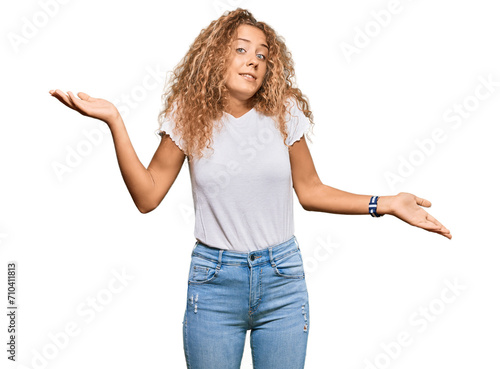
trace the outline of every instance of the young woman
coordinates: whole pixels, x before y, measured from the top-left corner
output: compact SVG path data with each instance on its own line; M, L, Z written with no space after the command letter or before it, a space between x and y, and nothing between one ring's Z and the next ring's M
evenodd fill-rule
M111 131L121 172L134 202L141 213L150 212L158 206L173 184L187 156L189 165L195 209L195 239L188 279L188 291L183 326L183 340L187 367L199 369L234 369L240 367L247 330L251 330L251 346L254 367L259 369L304 368L310 323L309 302L300 248L294 233L293 210L293 189L305 210L342 214L392 215L412 225L451 238L450 231L422 208L431 206L429 201L407 193L381 197L354 194L336 189L322 183L316 172L304 135L313 123L306 97L295 87L293 61L282 39L265 23L256 21L248 10L238 9L222 16L203 29L175 70L164 96L164 108L159 117L161 142L147 169L139 161L117 108L109 102L80 92L77 96L56 89L49 92L62 103L84 115L105 121Z

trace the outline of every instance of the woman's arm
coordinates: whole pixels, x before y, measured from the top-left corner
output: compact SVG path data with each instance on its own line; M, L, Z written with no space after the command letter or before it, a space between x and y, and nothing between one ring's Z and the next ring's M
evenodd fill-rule
M163 135L160 143L147 169L143 165L139 159L133 147L121 116L119 116L114 120L110 121L108 125L111 131L113 139L118 162L122 176L136 206L141 213L147 213L153 210L159 205L170 189L178 175L181 169L185 158L185 154L172 140L169 135Z
M162 135L162 139L147 169L141 163L133 147L122 118L115 106L104 99L93 98L84 93L79 93L77 98L70 91L67 95L59 90L50 90L51 94L64 104L86 116L101 120L110 127L119 166L122 176L136 206L141 213L148 213L157 207L168 192L179 173L185 158L185 154L172 140L169 135Z
M341 214L369 214L368 207L371 195L360 195L351 193L334 188L322 183L317 173L304 136L300 140L295 142L289 150L293 185L300 203L305 210ZM427 200L418 197L411 194L402 192L394 196L380 196L378 201L377 214L389 214L395 216L409 224L440 234L451 239L450 231L419 206L431 207L431 203Z

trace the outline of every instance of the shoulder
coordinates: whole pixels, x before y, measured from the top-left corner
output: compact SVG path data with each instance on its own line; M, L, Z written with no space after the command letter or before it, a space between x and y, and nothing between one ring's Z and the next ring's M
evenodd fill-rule
M306 115L304 113L304 107L307 111L308 108L307 103L301 102L296 96L292 95L286 99L285 104L287 112L290 116L291 119L298 119L300 120L307 119Z

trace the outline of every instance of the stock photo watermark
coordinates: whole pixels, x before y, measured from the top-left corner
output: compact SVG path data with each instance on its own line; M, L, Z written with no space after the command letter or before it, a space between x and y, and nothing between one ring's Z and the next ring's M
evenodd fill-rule
M76 318L66 323L63 328L56 331L50 331L47 335L47 342L39 349L31 349L32 355L30 366L25 365L21 363L17 363L17 368L22 369L42 369L46 368L65 350L69 347L72 341L84 331L85 327L93 322L98 314L106 310L115 299L117 295L122 293L129 285L129 284L135 277L123 269L121 271L111 270L112 277L108 280L106 287L101 289L93 295L88 297L83 301L77 305L75 313L78 318Z
M19 53L21 47L28 44L33 39L49 24L49 22L59 14L62 5L68 4L71 0L39 0L37 3L39 8L28 17L24 16L20 18L21 24L19 28L16 32L8 32L7 37L10 44L16 54Z
M82 138L74 145L66 145L64 159L52 161L51 166L58 181L63 182L65 176L73 172L77 167L81 165L86 157L90 156L96 147L102 144L105 136L111 136L109 128L103 121L95 128L82 130ZM143 77L141 83L136 85L127 93L123 93L117 98L112 101L118 110L124 120L130 115L133 110L138 108L158 86L162 85L164 81L164 75L166 72L160 69L160 65L156 65L154 68L150 66L145 67L146 73Z
M306 276L310 279L321 267L321 265L325 265L328 261L334 257L334 256L343 245L333 240L331 236L327 235L326 237L316 237L315 240L316 241L312 248L312 253L307 255L308 256L303 256L303 263Z
M351 42L344 41L340 42L339 46L344 57L348 63L351 63L353 55L358 55L369 46L374 39L381 34L382 30L390 25L395 15L400 14L403 10L403 6L399 0L390 0L385 9L377 10L371 10L370 13L371 19L366 22L361 28L357 26L354 29L354 34ZM407 0L404 2L410 2L413 0Z
M264 152L275 139L275 133L268 127L261 127L255 136L242 136L239 144L237 150L243 160L238 161L233 159L224 163L224 167L211 175L210 181L206 184L208 196L214 198L224 194L224 190L231 182L233 178L245 172L245 166L252 163L257 158L258 154Z
M475 111L478 110L482 103L491 98L500 85L500 82L494 79L494 76L490 73L487 77L480 75L477 78L480 82L475 86L474 90L458 102L456 102L450 107L446 108L442 115L442 121L446 124L441 127L435 127L428 137L414 140L415 146L407 155L397 155L397 169L384 172L384 179L392 191L395 191L398 184L402 184L415 172L417 168L425 164L436 151L438 147L448 140L449 134L463 126L464 121L470 118Z
M238 143L237 152L241 155L238 160L234 159L226 160L220 164L220 169L208 174L209 178L205 184L207 197L214 198L220 196L224 196L224 189L227 188L235 177L247 173L246 165L252 163L257 157L259 153L266 152L266 145L268 148L275 138L275 132L268 127L261 127L255 136L242 136ZM195 212L192 205L184 203L179 203L178 208L181 215L186 223L192 222L195 216ZM238 127L241 121L235 121L232 126ZM213 155L213 153L208 154Z
M392 340L380 343L380 352L371 359L365 358L363 363L365 369L387 369L418 339L418 335L423 333L444 313L450 309L450 305L456 302L457 299L468 287L455 277L452 282L449 278L444 280L444 286L438 296L418 307L408 318L408 325L413 328L401 330Z
M245 0L214 0L212 4L214 10L217 15L222 14L226 11L230 11L235 9L241 5L244 1Z
M17 262L12 261L7 264L7 316L8 320L7 333L7 360L16 361L17 347L17 299Z

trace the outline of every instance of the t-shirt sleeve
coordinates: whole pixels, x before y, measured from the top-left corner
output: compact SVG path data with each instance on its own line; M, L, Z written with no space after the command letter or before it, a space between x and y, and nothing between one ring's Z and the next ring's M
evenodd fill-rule
M290 113L291 113L287 122L288 132L288 136L286 140L287 145L291 145L295 142L301 139L304 134L308 132L310 128L310 121L305 115L299 108L297 102L295 98L290 99L292 105L290 109Z
M174 116L171 112L171 114L167 116L162 116L161 124L160 128L155 132L160 136L165 133L166 134L170 135L171 138L182 151L186 152L185 149L185 143L183 139L179 135L175 134L174 134L173 130L175 126L175 121L173 117Z

